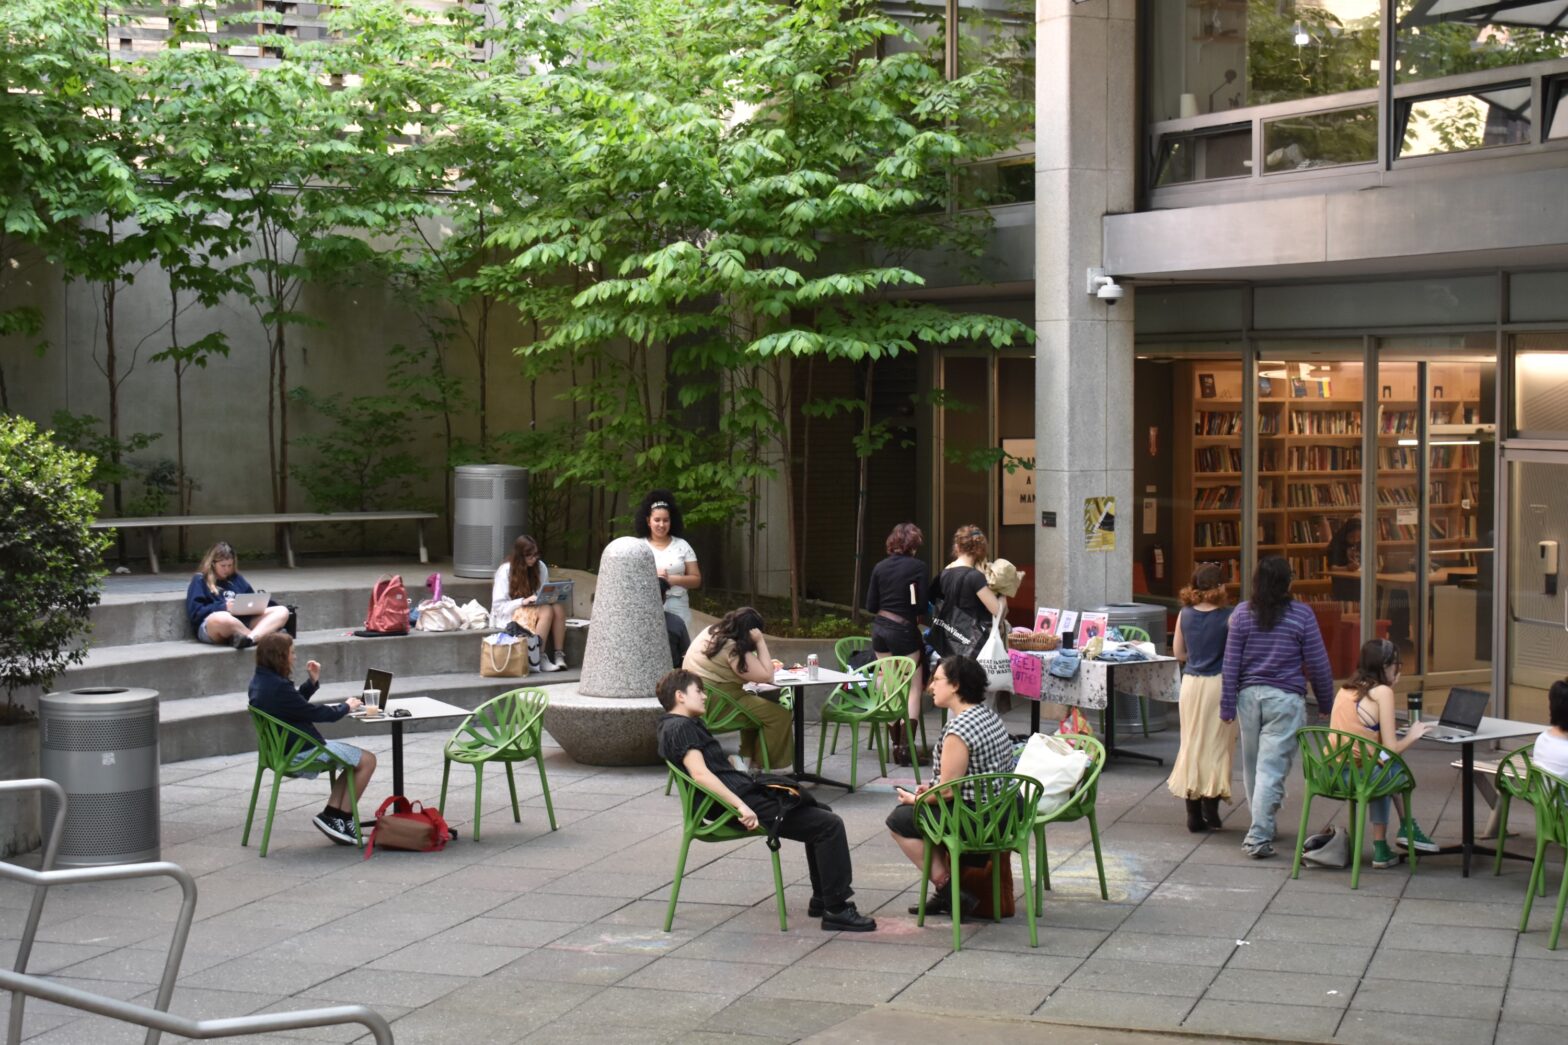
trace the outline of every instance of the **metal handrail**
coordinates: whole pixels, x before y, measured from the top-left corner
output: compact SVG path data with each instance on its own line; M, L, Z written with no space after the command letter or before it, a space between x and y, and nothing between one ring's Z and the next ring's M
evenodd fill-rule
M362 1005L202 1021L194 1021L168 1013L197 901L196 881L180 866L168 861L67 870L53 870L64 828L68 799L61 785L47 778L0 781L0 793L19 791L48 791L57 799L53 827L44 849L40 871L0 861L0 876L35 885L35 894L18 948L14 972L0 971L0 985L12 990L7 1045L19 1045L25 996L35 996L148 1027L145 1045L157 1045L165 1029L190 1038L224 1037L355 1022L364 1024L381 1044L393 1041L390 1029L383 1017ZM49 886L132 879L171 876L182 889L182 903L154 1007L149 1009L38 978L25 971Z

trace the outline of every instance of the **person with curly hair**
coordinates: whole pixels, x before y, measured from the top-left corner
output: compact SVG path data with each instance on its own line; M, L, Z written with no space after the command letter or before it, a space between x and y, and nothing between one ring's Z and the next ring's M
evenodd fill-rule
M695 636L683 659L682 669L694 674L704 683L722 691L756 717L762 724L761 742L765 744L770 768L778 771L792 764L795 751L792 713L778 704L776 689L772 700L747 690L746 683L773 684L774 666L763 635L764 622L759 612L750 606L734 610ZM757 756L758 730L742 730L739 753L749 766L760 766Z
M637 536L646 541L654 554L658 577L668 582L670 587L665 599L665 610L676 615L689 630L692 621L689 591L700 587L702 578L695 551L685 539L681 512L672 494L668 490L656 489L646 495L634 515L634 530Z
M1189 585L1180 590L1182 607L1177 619L1172 645L1174 657L1184 665L1179 702L1181 745L1166 786L1174 796L1185 801L1188 830L1195 833L1221 829L1220 800L1231 801L1230 785L1233 753L1238 734L1237 724L1220 720L1221 677L1230 612L1222 565L1214 561L1196 565Z

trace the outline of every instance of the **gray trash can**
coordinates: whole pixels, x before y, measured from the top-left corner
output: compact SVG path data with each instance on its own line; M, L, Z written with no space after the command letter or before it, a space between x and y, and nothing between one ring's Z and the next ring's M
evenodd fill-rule
M508 555L516 538L525 532L528 514L529 474L526 468L493 464L460 466L455 469L454 496L453 572L460 577L488 578L492 576L500 562Z
M63 868L155 861L160 858L159 733L158 692L153 690L103 687L50 693L39 699L41 775L58 783L67 794L67 815L56 866ZM46 792L43 810L44 831L52 830L55 802Z
M1166 624L1166 611L1162 606L1142 603L1119 603L1099 607L1098 612L1106 612L1109 626L1134 625L1148 632L1159 654L1169 655L1169 641ZM1118 738L1141 735L1139 698L1125 694L1117 694L1116 718ZM1172 707L1163 701L1149 700L1147 712L1148 728L1152 732L1167 728L1167 712Z

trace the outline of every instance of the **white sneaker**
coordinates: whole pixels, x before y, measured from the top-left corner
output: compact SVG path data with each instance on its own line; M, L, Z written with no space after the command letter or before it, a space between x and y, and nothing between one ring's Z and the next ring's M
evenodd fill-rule
M561 670L560 666L553 661L548 657L542 657L538 670L542 672L553 672Z
M555 670L567 670L569 666L563 650L556 650L553 654L553 659Z

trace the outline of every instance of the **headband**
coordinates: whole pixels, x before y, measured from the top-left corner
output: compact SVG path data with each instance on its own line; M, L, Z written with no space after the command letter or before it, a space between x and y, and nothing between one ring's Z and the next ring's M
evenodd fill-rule
M668 502L662 500L653 503L650 507L650 511L662 508L668 509L670 506Z

